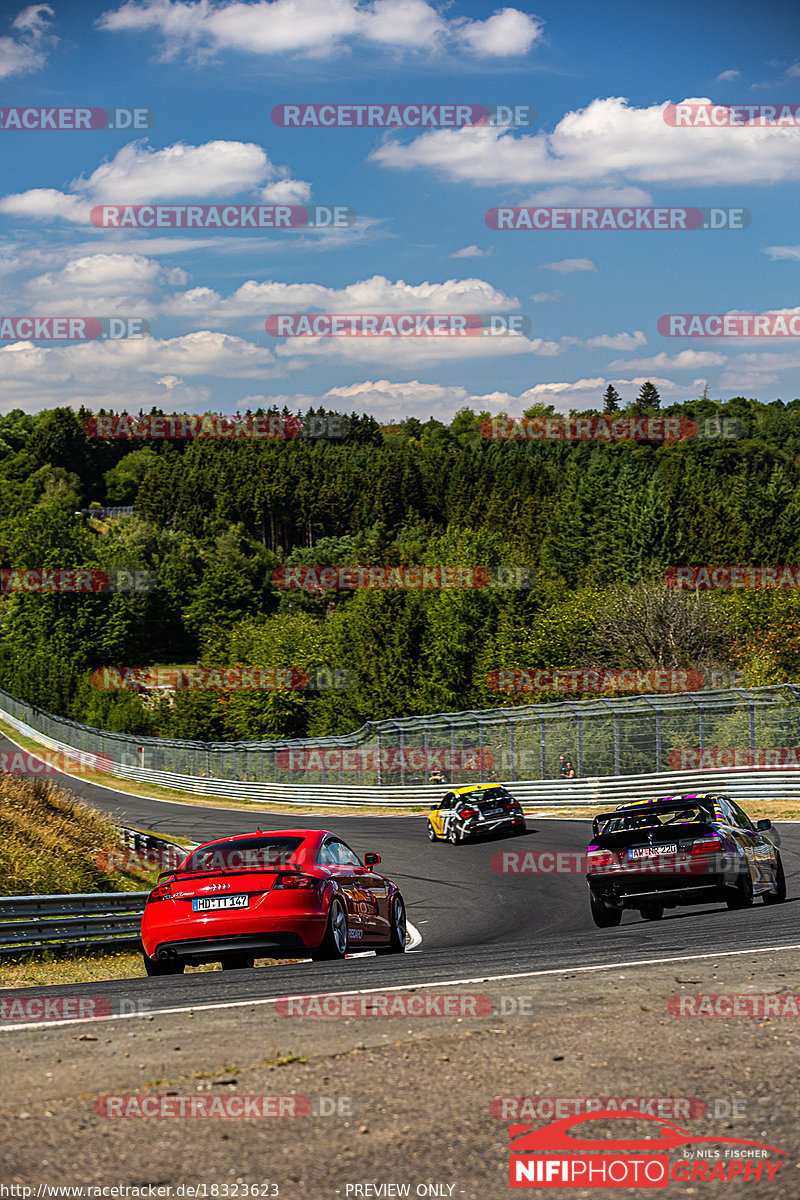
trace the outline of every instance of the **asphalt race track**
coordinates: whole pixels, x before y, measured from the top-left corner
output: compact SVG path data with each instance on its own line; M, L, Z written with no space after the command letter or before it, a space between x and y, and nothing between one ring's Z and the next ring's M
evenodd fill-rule
M768 907L757 901L751 909L729 912L725 906L668 910L661 922L646 922L629 912L617 929L598 930L591 921L585 879L578 873L504 874L492 870L492 857L502 850L585 852L588 829L585 821L528 818L528 834L460 846L428 843L422 817L286 816L201 807L123 796L64 776L58 781L119 821L199 841L260 828L325 827L341 834L360 853L374 849L382 855L381 871L399 883L407 903L409 918L423 937L420 947L404 956L355 957L339 963L297 963L273 968L110 982L92 985L98 996L140 998L158 1011L262 999L289 994L425 984L604 965L667 960L674 957L797 946L800 893L800 825L789 823L778 828L789 893L787 904ZM57 988L59 994L82 994L85 984ZM54 994L50 988L21 990L17 995ZM13 744L0 737L0 750L15 750Z

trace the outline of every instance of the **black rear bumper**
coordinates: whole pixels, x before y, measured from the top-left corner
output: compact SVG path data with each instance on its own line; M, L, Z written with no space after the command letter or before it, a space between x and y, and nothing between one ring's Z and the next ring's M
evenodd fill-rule
M160 961L179 960L196 964L219 961L223 955L231 953L249 953L264 957L274 957L275 950L290 954L308 955L308 949L295 933L278 933L169 941L161 944L156 949L155 958Z
M736 880L723 873L685 875L685 874L621 873L617 875L601 874L588 874L586 878L591 890L598 900L615 907L636 908L656 903L669 907L707 903L723 899L735 884Z

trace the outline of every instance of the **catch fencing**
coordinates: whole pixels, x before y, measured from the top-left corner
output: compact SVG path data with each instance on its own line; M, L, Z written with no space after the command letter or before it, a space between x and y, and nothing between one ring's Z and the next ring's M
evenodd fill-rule
M210 795L247 799L297 800L301 793L322 803L366 803L421 804L442 786L431 787L430 773L440 769L450 785L492 781L519 782L537 792L536 781L557 780L560 754L570 756L577 772L575 793L604 778L632 777L701 771L707 779L721 766L734 778L750 765L769 767L768 774L800 763L793 748L800 746L800 687L788 684L756 689L723 689L693 693L606 698L389 719L363 725L357 732L339 737L222 743L136 737L89 727L36 708L0 690L0 718L20 732L58 750L108 756L114 775Z

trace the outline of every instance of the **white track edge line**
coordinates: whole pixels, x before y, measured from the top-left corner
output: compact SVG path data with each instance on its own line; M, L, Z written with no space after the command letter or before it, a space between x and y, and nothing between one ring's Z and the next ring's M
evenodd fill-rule
M143 1013L112 1014L107 1016L0 1026L0 1032L12 1032L24 1030L50 1029L65 1025L90 1024L102 1021L129 1019L143 1019L181 1013L191 1013L268 1005L282 1001L337 996L352 996L448 987L466 984L477 984L556 975L567 975L663 964L793 950L800 950L800 943L737 950L665 957L582 966L569 966L488 976L465 977L428 983L411 982L399 985L328 992L288 994L276 997L204 1004L187 1005L153 1010Z

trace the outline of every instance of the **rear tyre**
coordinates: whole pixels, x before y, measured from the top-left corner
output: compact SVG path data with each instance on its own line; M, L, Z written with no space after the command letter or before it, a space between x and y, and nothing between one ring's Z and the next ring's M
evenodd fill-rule
M439 841L438 836L431 821L429 819L427 822L427 836L429 841L433 843Z
M740 872L736 885L728 890L726 901L728 909L741 909L752 906L754 897L752 879L749 869L746 865Z
M521 835L527 833L527 827L524 819L521 823L516 825L514 831L516 835Z
M406 948L406 935L407 925L404 901L401 896L396 895L393 902L390 929L390 938L388 946L376 948L376 954L385 954L404 953Z
M159 960L150 958L147 954L143 954L143 963L148 977L170 975L183 974L185 969L185 963L180 960Z
M348 928L346 913L342 902L336 897L331 903L324 937L320 945L311 951L311 956L314 961L341 959L345 957L347 948Z
M221 961L222 970L246 969L254 967L254 955L244 952L227 954Z
M446 836L446 839L449 843L454 845L459 843L462 839L460 833L456 828L454 824L451 823L448 828Z
M763 894L763 900L765 904L770 905L785 902L787 894L787 888L784 870L780 853L778 853L777 858L776 881L776 892L767 892Z
M601 928L614 927L620 925L622 914L622 909L610 906L597 899L594 894L590 891L590 902L591 914L594 921L595 925Z
M642 906L641 910L641 915L644 920L651 921L662 920L664 913L664 909L663 905L654 903Z

